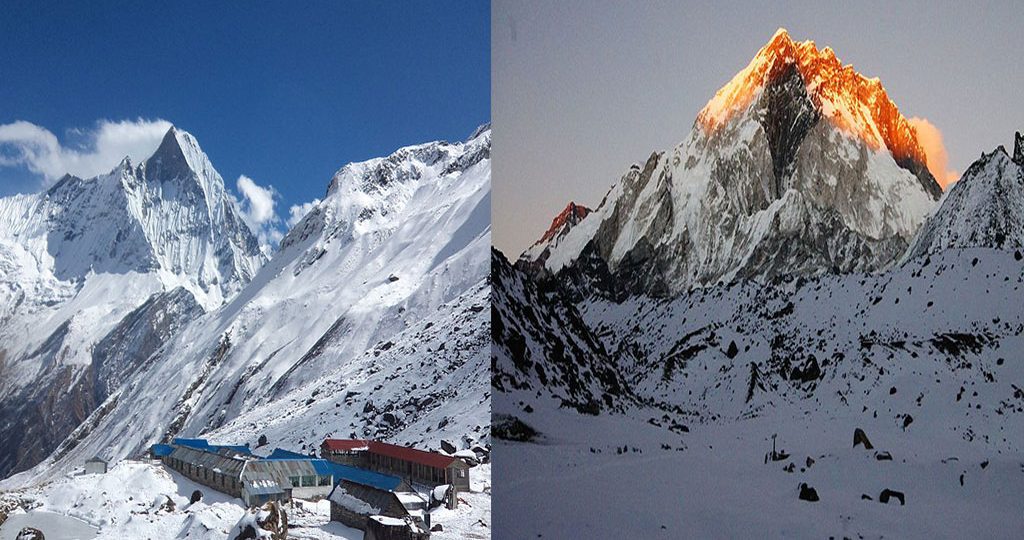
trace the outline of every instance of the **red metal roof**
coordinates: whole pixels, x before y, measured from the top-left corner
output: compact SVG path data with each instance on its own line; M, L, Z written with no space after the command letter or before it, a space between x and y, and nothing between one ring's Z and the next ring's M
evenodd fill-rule
M377 454L437 468L445 468L457 459L437 453L424 451L413 448L404 447L376 441L369 441L371 452Z
M420 450L414 448L404 447L378 441L356 440L326 439L323 443L329 450L338 451L350 451L362 448L367 448L369 452L380 455L423 465L436 468L445 468L458 459L453 457L437 453Z
M333 451L343 451L364 450L368 449L369 443L371 441L361 440L326 439L322 444L322 445Z

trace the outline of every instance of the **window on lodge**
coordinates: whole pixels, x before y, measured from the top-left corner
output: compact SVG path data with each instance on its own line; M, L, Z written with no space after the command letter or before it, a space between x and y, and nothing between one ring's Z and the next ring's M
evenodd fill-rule
M288 478L290 482L292 486L293 487L301 487L301 480L299 476L292 476Z
M317 486L316 475L304 475L301 477L302 487L312 487Z
M458 469L457 468L456 473L457 478L465 478L466 476L466 471L462 469Z
M318 486L330 486L331 484L332 477L330 476L318 476Z

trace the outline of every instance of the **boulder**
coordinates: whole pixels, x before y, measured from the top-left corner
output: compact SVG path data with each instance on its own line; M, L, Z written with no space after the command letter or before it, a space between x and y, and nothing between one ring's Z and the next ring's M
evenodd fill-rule
M193 504L202 500L203 496L203 493L199 490L194 490L190 498L190 503Z
M271 501L260 507L250 508L237 523L228 536L230 540L246 540L253 539L288 540L288 528L287 515L283 507L277 501Z
M472 447L473 452L476 454L480 463L489 463L490 450L481 446L477 445Z
M815 489L809 486L805 483L801 483L800 488L799 499L811 502L816 502L820 500L817 493Z
M803 383L811 382L820 378L822 374L820 367L815 356L810 355L808 359L803 366L794 368L791 374L791 380L797 380Z
M878 499L880 503L888 504L891 497L899 500L901 506L905 505L905 497L904 493L897 491L888 489L884 489L880 494Z
M891 455L888 451L880 451L875 454L876 460L881 461L890 461L893 459Z
M176 504L170 496L164 495L164 501L158 506L157 512L164 511L168 513L173 513L176 509Z
M853 448L860 444L862 444L864 448L870 450L874 448L867 436L865 432L860 428L856 428L854 434Z
M15 540L46 540L43 532L38 529L31 527L23 527L19 532Z
M449 454L454 454L457 450L456 446L452 443L446 440L441 439L440 444L440 448L445 452Z

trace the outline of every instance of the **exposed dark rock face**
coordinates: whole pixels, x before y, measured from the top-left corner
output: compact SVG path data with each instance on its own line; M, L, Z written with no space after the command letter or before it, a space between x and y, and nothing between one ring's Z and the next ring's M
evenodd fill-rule
M0 402L0 418L8 419L0 427L0 477L29 469L63 444L66 451L76 442L66 438L87 419L121 383L138 370L144 368L146 362L160 346L202 311L192 295L181 287L170 292L156 294L128 315L95 346L92 356L93 364L84 368L63 364L61 360L68 332L68 322L57 329L32 356L44 366L36 380L45 382L23 387L17 394Z
M821 370L816 358L812 354L805 364L801 367L794 368L790 378L804 383L811 382L820 378L822 374Z
M807 93L804 80L795 64L780 65L782 74L771 78L771 82L765 87L761 100L762 115L759 120L765 131L772 160L772 168L774 176L772 199L779 199L787 187L788 179L792 172L798 148L812 126L820 119L820 115Z
M15 540L45 540L45 535L41 530L31 527L23 527L19 532Z

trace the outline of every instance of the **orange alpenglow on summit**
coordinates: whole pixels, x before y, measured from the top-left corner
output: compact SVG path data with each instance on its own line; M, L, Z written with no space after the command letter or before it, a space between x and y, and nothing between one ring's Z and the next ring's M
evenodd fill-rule
M549 241L558 235L566 231L567 227L571 227L577 224L592 211L588 208L571 201L553 220L549 228L539 240L534 245L541 244Z
M785 29L780 28L747 66L717 92L698 115L697 122L705 132L711 134L726 125L735 115L748 109L768 83L790 74L791 69L796 69L805 85L808 96L822 116L844 132L863 141L872 149L887 149L901 166L915 165L927 166L929 161L914 124L902 115L896 106L890 99L878 78L866 78L849 65L843 65L829 46L819 50L813 41L794 42ZM945 165L937 163L937 170L928 169L937 178L941 178L943 187L949 183L951 171L941 170Z

